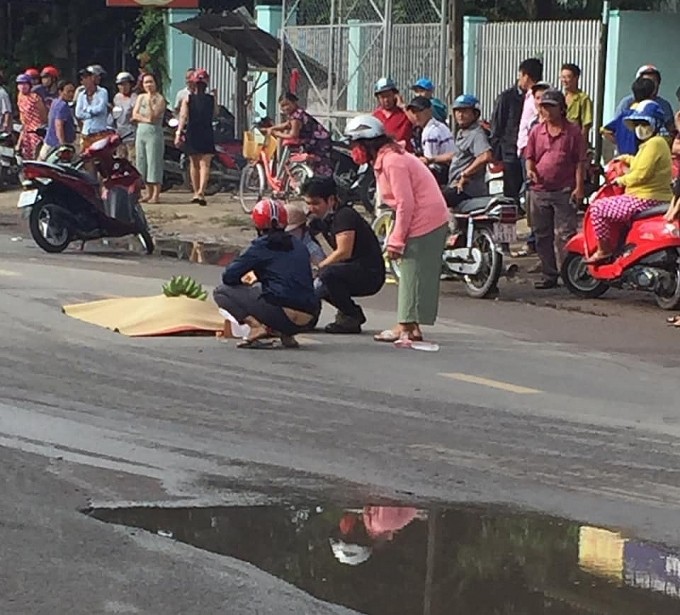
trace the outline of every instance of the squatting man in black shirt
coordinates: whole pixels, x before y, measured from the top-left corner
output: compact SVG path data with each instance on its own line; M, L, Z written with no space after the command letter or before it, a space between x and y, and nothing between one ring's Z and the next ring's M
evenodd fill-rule
M319 265L316 293L319 299L325 300L337 309L336 320L325 327L326 333L339 334L361 334L361 326L367 321L362 309L352 298L371 296L379 292L385 283L385 267L381 247L369 224L350 206L339 202L335 181L330 177L313 177L304 184L302 192L313 220L310 229L314 234L322 234L333 251Z

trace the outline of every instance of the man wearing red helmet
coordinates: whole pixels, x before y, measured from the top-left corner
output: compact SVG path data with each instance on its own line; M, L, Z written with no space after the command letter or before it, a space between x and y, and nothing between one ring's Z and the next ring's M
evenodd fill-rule
M40 79L41 83L33 87L33 92L37 93L43 100L48 110L52 103L59 95L57 84L59 77L59 71L53 66L47 66L44 67L40 73Z
M266 338L278 337L283 347L294 348L298 346L295 335L306 330L317 319L320 312L320 301L316 299L309 252L303 242L285 231L288 221L287 211L283 202L267 198L259 202L253 210L252 217L258 236L243 253L224 270L222 277L223 284L215 288L214 297L216 304L235 318L239 324L250 326L250 334L237 347L255 349L272 347L273 342ZM246 282L252 272L258 282L251 285Z

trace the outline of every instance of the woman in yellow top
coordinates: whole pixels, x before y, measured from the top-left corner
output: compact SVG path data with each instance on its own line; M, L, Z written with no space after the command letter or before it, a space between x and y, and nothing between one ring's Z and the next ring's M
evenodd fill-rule
M667 140L662 136L665 132L663 111L656 101L648 100L639 103L637 109L625 120L627 127L634 131L641 145L636 156L626 155L618 157L631 167L626 174L615 181L626 189L623 195L600 199L592 204L589 211L598 241L597 251L586 261L592 264L601 262L611 256L614 247L611 242L611 226L628 223L637 213L671 200L672 165L671 152Z

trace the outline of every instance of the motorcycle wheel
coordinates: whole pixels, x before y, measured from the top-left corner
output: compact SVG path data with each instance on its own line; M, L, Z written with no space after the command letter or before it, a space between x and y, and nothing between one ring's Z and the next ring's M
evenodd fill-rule
M155 248L155 244L153 239L148 229L143 230L145 231L140 232L137 236L146 254L149 255L153 254Z
M71 232L68 225L60 221L59 209L57 205L47 202L37 204L32 208L29 220L29 225L31 234L34 240L39 247L46 252L51 253L61 253L67 248L71 241Z
M660 293L659 292L655 293L655 299L658 307L664 310L676 310L680 305L680 265L677 265L673 274L674 276L674 283L672 288L668 292Z
M473 246L479 249L481 253L482 259L480 270L477 274L464 276L466 291L469 296L476 298L483 298L495 291L502 272L502 255L496 248L495 240L492 232L487 228L482 227L476 230L473 237Z
M311 167L306 164L294 164L289 168L286 190L286 194L296 197L300 197L302 187L305 181L313 177L314 173Z
M398 260L389 259L387 255L387 241L394 225L395 220L394 213L390 210L385 210L378 214L373 221L372 228L377 238L383 252L385 265L388 272L391 272L394 277L398 281L400 277L400 264Z
M573 294L579 297L586 298L597 298L603 295L610 288L607 284L592 277L588 271L583 255L572 252L566 256L562 266L561 276L566 288Z
M256 204L264 195L266 186L265 173L261 164L257 163L249 163L242 170L239 188L239 199L243 210L246 214L250 214Z

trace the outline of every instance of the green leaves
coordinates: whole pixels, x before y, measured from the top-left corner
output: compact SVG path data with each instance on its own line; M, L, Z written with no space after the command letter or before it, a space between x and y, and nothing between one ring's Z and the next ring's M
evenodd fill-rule
M167 60L167 46L165 20L165 11L157 8L144 8L136 22L133 41L130 49L145 65L146 69L155 74L163 81L167 82L169 75Z

